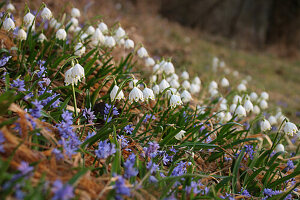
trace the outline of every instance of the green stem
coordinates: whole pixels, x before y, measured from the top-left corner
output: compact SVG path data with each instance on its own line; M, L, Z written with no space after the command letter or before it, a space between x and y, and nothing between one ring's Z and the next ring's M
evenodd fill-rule
M74 84L72 84L73 96L74 100L74 104L75 116L77 117L78 116L77 107L76 98Z

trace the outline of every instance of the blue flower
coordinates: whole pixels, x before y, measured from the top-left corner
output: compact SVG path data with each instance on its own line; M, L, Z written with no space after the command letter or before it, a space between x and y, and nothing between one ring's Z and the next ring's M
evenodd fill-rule
M13 84L12 82L11 87L19 89L17 90L19 91L26 91L25 86L24 80L18 79L14 80L13 79Z
M91 108L87 109L88 108L84 108L83 111L83 115L85 118L86 119L87 119L89 124L93 124L93 120L97 119L96 118L95 114L94 116L94 111L91 110Z
M28 175L32 172L34 168L31 166L29 166L29 164L27 162L23 161L22 160L18 168L18 169L21 173L23 175Z
M7 63L10 59L12 56L3 56L0 60L0 67L2 67L7 64Z
M115 145L116 144L108 143L108 140L104 140L106 141L100 141L98 146L98 150L95 151L96 156L101 159L105 159L109 156L115 153L116 152Z
M137 175L138 174L138 170L134 167L136 158L135 159L135 155L133 152L124 163L125 171L124 177L129 179L129 178Z
M35 107L35 108L29 110L29 111L33 117L38 118L42 117L41 116L41 113L43 106L41 102L36 99L35 100L31 102Z
M287 170L291 170L295 168L294 164L292 160L288 160L287 163Z
M128 134L132 134L132 132L134 129L132 126L134 125L130 124L128 126L127 124L124 128L125 133Z
M73 188L71 185L67 184L64 185L61 180L55 180L57 181L53 182L52 192L54 193L54 197L53 195L52 200L68 200L74 197Z
M118 176L116 177L117 179L114 186L113 187L115 190L117 195L116 198L119 199L123 199L121 195L131 196L130 195L130 188L127 187L125 183L125 179L121 176Z
M144 119L143 122L145 123L150 119L154 120L157 118L155 116L151 114L147 114Z
M60 149L55 148L52 150L52 154L54 154L57 160L62 160L64 157L63 153L59 150Z

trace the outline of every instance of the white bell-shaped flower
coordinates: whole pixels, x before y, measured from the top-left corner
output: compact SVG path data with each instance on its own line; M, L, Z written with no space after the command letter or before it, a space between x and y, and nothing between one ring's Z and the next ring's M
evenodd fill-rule
M213 97L217 97L219 95L219 91L216 89L212 89L210 90L209 91L210 95L213 99Z
M125 49L133 49L134 47L134 41L130 39L126 39L125 42L124 47L125 45Z
M34 20L34 15L33 15L29 12L24 16L23 21L25 26L31 26Z
M121 89L119 93L118 94L119 87L116 85L115 85L112 90L110 94L110 98L112 103L114 100L118 100L125 99L124 96L124 94L122 90Z
M252 102L248 99L247 99L244 104L244 107L247 113L248 112L253 111L253 106Z
M95 32L95 28L93 26L89 26L86 31L87 34L89 35L93 35Z
M99 28L96 28L96 29L92 37L91 38L91 44L94 48L95 47L100 43L100 44L104 44L105 42L105 37L102 32L101 32Z
M8 3L10 4L7 4L6 9L8 12L14 12L16 10L14 5L12 3Z
M199 85L200 87L201 83L201 79L197 76L193 79L193 83Z
M108 28L106 24L104 22L100 22L102 23L99 23L98 27L104 35L105 34L108 32Z
M223 117L223 122L227 122L231 120L232 118L232 116L230 112L226 112L224 118Z
M237 86L237 90L240 92L246 91L247 88L245 84L242 83Z
M184 90L181 94L180 96L182 100L183 103L187 103L191 101L192 97L190 93L186 90Z
M133 80L129 82L129 88L132 89L135 87L136 87L136 85L138 81L137 79L133 79ZM137 87L139 87L138 85Z
M52 13L50 9L46 7L42 10L41 15L41 16L45 21L45 19L50 20L52 17Z
M67 34L65 30L66 29L59 29L56 33L56 38L59 40L65 40L67 36Z
M196 84L192 83L190 86L190 89L189 89L191 93L191 94L195 94L200 92L200 86Z
M298 130L297 126L293 123L291 122L286 122L284 125L283 130L285 134L292 136L295 134L297 134Z
M124 37L126 34L125 30L121 27L119 27L116 31L115 35L116 37L116 38L120 39Z
M154 65L152 70L154 74L161 74L162 72L162 70L159 64L156 64Z
M271 125L269 121L265 119L264 118L261 122L260 127L261 127L261 131L265 132L266 131L271 130Z
M73 17L78 17L76 18L80 17L80 10L77 8L72 8L71 13L72 18Z
M275 149L275 150L277 153L280 152L284 152L285 150L284 146L282 144L278 144Z
M77 82L81 80L81 79L85 77L85 74L84 69L80 64L76 64L72 69L72 78L76 79L75 80L75 84L77 84Z
M166 88L170 87L169 83L164 79L163 79L159 85L160 92L163 92Z
M187 80L186 80L182 83L182 87L187 90L190 89L190 85L191 86L189 81Z
M227 109L227 104L225 103L221 103L219 106L219 110L222 111L228 110Z
M155 65L155 62L153 58L149 57L145 59L145 65L146 67L150 67Z
M166 62L163 66L163 70L166 75L172 74L175 73L175 69L173 64L171 63L173 62Z
M226 79L225 77L221 79L220 85L223 87L228 87L230 85L228 79Z
M156 75L152 75L150 78L150 82L154 83L155 82L157 81L157 76Z
M156 85L158 84L154 85L152 89L153 89L154 94L157 95L160 93L160 89L158 85Z
M27 36L27 34L23 29L19 29L18 34L17 36L20 41L26 40Z
M186 131L182 130L180 132L175 135L175 139L177 140L181 140L184 138L182 137L186 137L185 136Z
M243 102L242 101L242 97L238 95L235 95L233 99L233 103L236 104Z
M153 90L149 88L144 88L143 93L144 98L146 101L150 99L151 100L155 100L155 96Z
M65 84L66 86L72 84L76 83L75 82L74 78L72 76L72 69L74 68L72 68L68 69L65 73Z
M116 45L116 41L115 40L112 36L107 36L109 37L106 37L104 44L105 46L111 48L115 46Z
M271 125L276 125L277 124L277 120L275 116L271 115L268 119L268 121L269 121Z
M38 36L38 42L39 42L43 43L45 39L46 40L47 40L46 36L42 33Z
M185 72L182 72L181 77L183 80L188 80L189 78L189 73L187 71L183 71Z
M143 102L144 100L143 93L139 88L135 87L134 87L129 94L129 103L133 103L133 101L137 102L139 101Z
M260 109L259 106L255 105L253 108L253 113L257 115L258 114L260 113Z
M170 99L170 104L171 108L175 108L175 107L183 104L181 100L180 96L179 96L175 94L173 94Z
M180 85L179 82L177 80L173 79L172 81L171 79L170 86L177 89L181 86Z
M256 101L258 97L257 93L253 92L250 94L250 97L251 101Z
M85 53L86 49L85 45L84 47L82 43L77 43L75 46L74 51L75 49L74 55L79 56L79 57L83 55Z
M56 27L57 21L55 18L53 18L51 19L49 24L51 28L52 28Z
M143 47L142 47L138 49L137 54L140 58L144 58L149 56L147 50Z
M6 31L14 30L15 28L15 24L12 19L8 17L8 18L5 19L3 23L3 29Z
M216 89L218 88L218 84L214 81L210 82L209 86L209 90Z
M237 107L237 105L236 104L232 104L230 107L230 112L233 113L234 113Z
M235 112L239 118L246 117L246 112L245 108L241 105L239 105L236 110Z
M268 104L266 100L262 99L264 100L261 100L259 104L260 108L264 110L268 108Z
M216 115L218 120L221 121L223 121L225 116L225 113L223 112L218 112L220 113L216 113L218 114Z
M261 98L265 100L268 100L269 98L269 94L266 92L262 92L261 94Z
M171 98L172 95L175 94L179 96L180 96L180 95L177 89L173 88L169 88L167 91L167 98Z

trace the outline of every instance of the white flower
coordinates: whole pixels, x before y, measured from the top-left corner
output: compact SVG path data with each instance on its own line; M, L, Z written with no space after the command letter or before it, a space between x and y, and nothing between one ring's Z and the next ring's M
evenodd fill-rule
M190 91L192 94L196 94L196 93L200 92L200 86L196 84L192 83L190 87Z
M22 40L26 40L27 36L27 34L23 29L19 29L18 34L18 39L22 41Z
M15 25L12 19L8 17L8 19L7 17L3 23L3 26L4 30L8 31L13 30L15 29Z
M297 134L298 140L300 139L300 132L299 130Z
M96 28L95 32L94 32L92 37L91 38L91 43L93 47L96 47L100 42L100 44L104 44L105 42L105 37L102 32L101 32L99 28Z
M125 30L121 27L119 27L116 31L115 36L119 39L123 38L126 34Z
M132 89L135 87L136 87L136 85L138 81L137 79L133 79L133 80L129 82L129 88ZM137 87L139 87L138 85Z
M7 4L6 8L8 12L14 12L15 10L15 6L13 4L9 3L10 4Z
M117 44L120 46L122 46L126 43L125 42L124 38L120 38L122 39L117 40Z
M217 112L217 117L219 121L223 121L224 117L225 117L225 113L223 112L219 112L218 114Z
M230 107L230 112L233 113L235 112L237 105L236 104L232 104Z
M250 98L252 102L253 101L257 100L258 96L255 92L253 92L250 94Z
M219 63L219 59L216 57L214 57L212 63L212 67L213 71L216 71Z
M72 69L74 68L71 68L65 72L65 82L66 86L70 84L74 84L75 82L75 81L72 77Z
M80 38L83 42L88 36L88 34L84 33L80 36Z
M192 98L191 94L186 90L184 90L181 94L180 96L183 102L183 103L187 103L190 102L190 101Z
M124 94L122 90L121 89L119 93L118 94L119 87L116 85L115 85L112 90L110 94L110 98L112 103L115 99L118 100L125 99L124 96Z
M234 71L233 74L233 76L238 77L239 76L239 72L238 71Z
M50 20L52 17L52 13L50 9L46 7L42 10L41 15L41 17L44 19Z
M261 94L261 98L265 100L268 100L269 98L269 94L266 92L262 92Z
M154 65L152 70L154 74L161 74L162 72L161 66L158 64L156 64Z
M239 118L244 117L246 117L246 112L245 108L241 105L240 104L237 108L235 113L236 113Z
M225 103L221 103L219 107L219 110L222 111L223 109L223 111L227 110L227 104Z
M235 95L233 99L233 103L236 104L243 102L242 101L242 97L238 95Z
M53 17L50 21L50 27L52 28L56 27L57 22L58 23L56 19L54 18Z
M72 73L71 74L72 78L76 79L75 80L75 84L77 84L77 83L80 79L85 77L84 69L80 64L76 64L72 69Z
M89 26L86 31L87 34L89 35L93 35L95 32L95 28L93 26Z
M79 57L83 55L84 54L86 50L85 45L84 47L82 43L77 43L74 49L75 49L74 55L79 56Z
M157 81L157 76L156 75L152 75L150 78L150 82L154 83L155 82Z
M68 23L67 25L70 25L71 23L71 26L74 30L75 28L76 27L77 27L79 23L77 18L72 17Z
M74 17L80 17L80 10L77 8L72 8L71 12L71 16Z
M212 89L210 90L209 91L209 92L212 98L213 97L219 96L218 95L219 93L217 89Z
M201 85L201 81L199 77L197 76L193 79L193 83L199 85Z
M174 108L178 105L182 105L183 104L181 100L180 96L179 96L175 94L173 94L170 99L170 104L171 108Z
M286 122L284 125L283 130L285 134L292 136L295 134L297 134L298 130L297 126L293 123L291 122Z
M38 38L38 41L42 43L43 41L47 39L45 35L42 33L41 33Z
M178 93L177 89L173 88L169 88L166 92L167 92L167 98L169 98L174 94L178 95L179 96L180 96L179 91Z
M246 89L247 89L245 84L242 83L238 85L237 88L237 89L239 92L246 91Z
M179 89L180 85L178 81L174 79L170 82L170 86L177 89L178 87Z
M190 84L188 80L186 80L182 83L182 87L187 90L188 89L190 88Z
M266 99L265 101L264 99L260 101L259 105L262 110L263 108L263 110L268 108L268 102L267 104Z
M138 56L141 58L148 57L149 56L147 50L143 47L141 47L137 52Z
M183 73L182 71L181 78L185 80L189 79L189 73L186 71L184 71Z
M224 68L226 65L224 61L221 61L219 64L220 69L221 68Z
M140 101L142 102L144 101L143 92L138 88L136 87L135 86L129 94L129 101L131 104L134 100L136 102Z
M148 99L153 100L155 100L155 96L153 90L149 88L145 88L143 91L143 95L145 100L147 101Z
M164 79L163 79L159 85L160 92L163 92L166 88L170 87L169 83Z
M248 99L247 99L244 104L244 107L247 113L248 112L253 111L253 106L252 102Z
M211 83L210 81L209 90L216 89L218 88L218 84L214 81L212 81Z
M229 86L229 82L228 79L226 79L225 77L221 79L221 83L220 83L222 87L228 87Z
M265 119L262 121L261 120L260 128L261 126L261 131L265 132L266 131L271 130L271 125L269 121Z
M271 125L273 125L277 124L277 121L276 117L275 117L271 115L268 120L269 121Z
M223 117L223 122L227 122L231 120L232 118L232 116L230 112L226 112L224 118Z
M115 40L112 36L108 36L107 38L106 36L105 43L104 42L105 46L111 48L115 46L116 44Z
M186 131L182 130L180 132L175 135L175 139L180 140L182 140L185 135Z
M153 58L149 57L145 59L145 63L146 67L150 67L156 64L155 63L155 62Z
M108 32L108 28L106 24L103 22L101 22L98 26L98 27L104 35L106 33Z
M160 90L159 86L157 84L152 87L154 88L152 88L155 95L158 95Z
M29 11L24 17L23 19L25 26L31 26L34 20L34 15L32 15Z
M134 41L130 39L126 39L125 42L125 49L133 49L134 47Z
M65 30L63 29L59 29L56 33L56 38L60 40L65 40L67 36L67 34Z
M260 113L260 110L259 106L255 105L253 109L253 113L257 115L258 114Z
M278 153L279 152L284 152L285 150L284 146L282 144L278 144L276 147L275 151Z
M167 75L175 73L175 69L173 64L171 63L173 62L166 62L165 64L164 62L163 69L163 70L165 73Z
M179 78L177 74L175 73L174 73L170 76L171 80L178 80Z

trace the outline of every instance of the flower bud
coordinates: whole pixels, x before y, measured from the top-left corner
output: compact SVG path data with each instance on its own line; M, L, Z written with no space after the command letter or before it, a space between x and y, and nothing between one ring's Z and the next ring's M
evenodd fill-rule
M73 17L78 17L76 18L80 17L80 10L77 8L72 8L71 13L72 18Z

